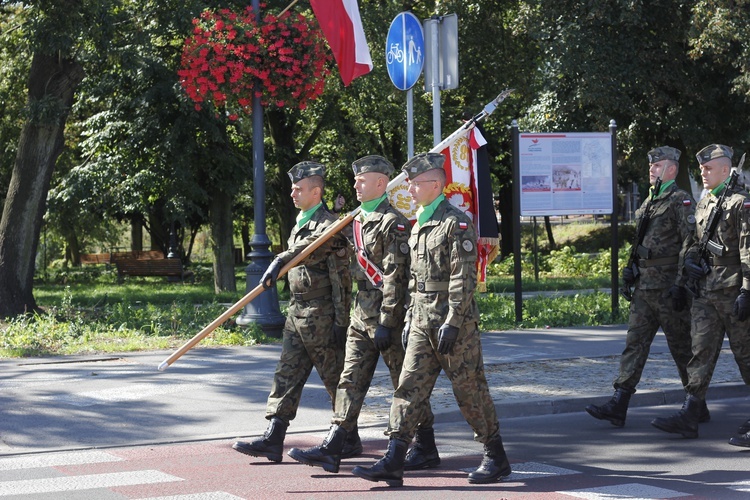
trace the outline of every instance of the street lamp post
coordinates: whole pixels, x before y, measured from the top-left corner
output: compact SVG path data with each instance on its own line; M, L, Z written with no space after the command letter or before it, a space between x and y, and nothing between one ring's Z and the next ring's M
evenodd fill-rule
M249 263L245 270L246 274L246 291L249 292L260 284L260 278L271 262L273 255L269 250L271 243L266 233L264 153L263 109L259 95L261 90L260 82L256 79L252 103L252 124L253 132L252 145L253 151L254 207L254 233L250 243L251 251L248 255ZM285 319L280 311L276 287L271 287L245 306L243 312L237 319L237 324L245 326L251 323L256 323L260 325L266 335L280 338ZM252 0L252 8L258 22L261 20L259 0Z

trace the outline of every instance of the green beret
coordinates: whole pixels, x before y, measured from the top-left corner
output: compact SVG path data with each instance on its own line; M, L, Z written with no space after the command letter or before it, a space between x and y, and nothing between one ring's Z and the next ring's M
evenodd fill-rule
M703 164L714 159L725 157L732 159L733 155L733 151L731 147L719 144L712 144L707 146L697 153L696 157L700 165Z
M662 146L653 149L648 152L649 163L656 163L665 160L669 160L678 161L681 155L681 151L675 148L668 146Z
M319 176L325 178L325 166L319 163L312 161L304 161L297 164L290 169L288 173L292 183L296 183L305 178L313 176Z
M413 179L427 171L435 169L443 169L445 158L442 154L436 153L420 153L409 160L402 166L402 171L406 173L408 179Z
M355 176L361 174L371 172L376 172L389 176L394 172L394 167L388 160L381 156L377 155L368 155L353 162L352 167Z

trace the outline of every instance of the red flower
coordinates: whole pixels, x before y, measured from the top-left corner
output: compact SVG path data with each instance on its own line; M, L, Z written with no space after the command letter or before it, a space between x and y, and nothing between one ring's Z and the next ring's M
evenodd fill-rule
M222 9L217 12L206 10L193 23L192 35L187 38L183 46L182 67L178 72L183 89L196 104L196 109L201 109L201 103L206 102L216 107L226 107L229 119L236 120L238 111L251 112L251 95L261 97L264 105L274 104L279 107L290 105L305 110L308 100L316 99L322 94L331 58L323 43L318 26L300 14L293 16L288 12L279 17L268 13L259 27L250 6L241 13L236 13L228 9ZM260 81L261 91L254 91L256 81Z

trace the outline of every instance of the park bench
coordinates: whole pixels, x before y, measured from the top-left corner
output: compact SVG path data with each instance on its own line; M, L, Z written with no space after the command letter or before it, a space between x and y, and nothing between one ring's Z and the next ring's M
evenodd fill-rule
M194 277L194 273L183 268L181 260L176 258L148 259L118 258L114 262L117 269L118 277L118 283L122 283L125 276L164 276L174 278L178 278L183 282L187 279L193 281Z
M80 261L82 265L109 264L111 257L109 253L92 253L88 254L80 254Z

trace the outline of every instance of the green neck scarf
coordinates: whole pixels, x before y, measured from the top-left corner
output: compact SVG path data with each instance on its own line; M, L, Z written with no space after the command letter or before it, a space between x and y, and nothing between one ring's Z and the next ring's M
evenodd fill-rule
M446 199L444 194L441 193L433 202L426 206L420 206L417 210L417 225L420 226L430 219L434 213L437 207L442 201Z
M322 201L312 208L306 211L301 211L297 216L297 227L300 228L309 221L317 210L322 206Z
M371 213L375 211L375 210L380 204L383 201L387 198L387 194L383 194L382 196L376 199L371 200L364 202L362 202L360 206L362 217L363 218L367 216Z
M658 193L654 193L654 186L651 186L650 191L650 195L652 199L653 199L659 196L670 186L676 181L672 180L669 180L661 185Z
M724 188L726 184L726 180L713 189L709 192L714 196L719 196L721 192Z

